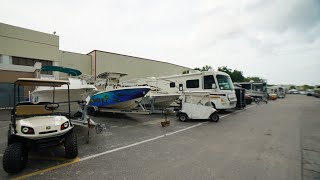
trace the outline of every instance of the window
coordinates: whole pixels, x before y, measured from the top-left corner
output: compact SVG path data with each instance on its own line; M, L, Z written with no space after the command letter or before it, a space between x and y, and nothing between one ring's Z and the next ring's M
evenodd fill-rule
M246 89L247 90L252 90L252 88L251 84L241 84L241 87Z
M216 76L217 78L218 84L221 90L233 90L234 88L233 89L233 84L230 77L228 76L222 75L218 75Z
M212 89L212 84L215 84L215 81L213 75L206 75L208 76L204 76L204 89Z
M195 80L187 80L186 83L186 88L199 88L199 80L197 79L193 79Z
M11 56L3 55L0 54L0 64L12 64L12 60Z
M183 84L179 84L179 91L183 91Z
M42 60L26 58L18 57L12 57L12 64L15 65L30 66L34 66L36 62L40 62L43 68L44 65L45 66L52 66L53 64L53 62L52 61ZM41 74L48 74L52 75L52 74L51 70L50 72L42 71Z
M175 86L175 82L170 82L170 88L174 88Z

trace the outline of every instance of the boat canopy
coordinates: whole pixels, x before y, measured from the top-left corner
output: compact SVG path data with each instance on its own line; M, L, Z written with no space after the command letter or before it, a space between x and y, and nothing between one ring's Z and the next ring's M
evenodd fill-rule
M106 79L108 77L118 77L119 78L127 75L128 74L117 72L104 72L100 74L96 77L99 78Z
M82 74L82 72L78 70L70 68L63 67L59 66L44 66L39 70L44 71L56 71L61 72L74 76L78 76Z
M18 86L22 85L23 86L46 86L59 87L65 84L68 85L69 83L69 81L59 80L49 80L34 78L18 78L16 82L14 83Z

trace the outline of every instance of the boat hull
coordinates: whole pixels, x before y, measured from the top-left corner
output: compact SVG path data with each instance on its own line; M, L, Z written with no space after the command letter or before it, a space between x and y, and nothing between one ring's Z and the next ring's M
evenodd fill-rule
M137 105L146 94L150 91L150 87L140 87L134 88L128 87L130 88L125 88L109 90L101 92L98 93L92 96L91 97L89 103L90 106L95 106L101 108L123 109L132 109L136 107L137 107Z
M171 104L182 95L178 94L151 94L149 95L148 95L142 99L141 103L145 105L150 106L153 102L154 107L170 107Z

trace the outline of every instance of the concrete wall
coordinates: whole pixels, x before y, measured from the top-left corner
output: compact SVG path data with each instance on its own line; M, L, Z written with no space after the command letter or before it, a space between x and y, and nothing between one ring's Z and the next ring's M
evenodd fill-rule
M84 74L92 75L91 74L91 58L93 58L89 55L76 53L63 51L61 53L61 60L59 65L65 67L67 67L79 70Z
M182 74L183 71L189 69L189 68L168 63L152 60L141 58L124 55L106 52L100 51L92 51L89 55L93 55L92 62L94 67L94 61L96 60L96 75L106 71L125 73L129 75L123 78L123 80L130 79L148 77L152 76L156 77L175 74ZM94 74L95 72L93 72L93 76Z
M58 36L40 32L35 31L27 29L0 23L0 54L6 55L13 56L23 57L36 59L56 61L60 61L59 40Z

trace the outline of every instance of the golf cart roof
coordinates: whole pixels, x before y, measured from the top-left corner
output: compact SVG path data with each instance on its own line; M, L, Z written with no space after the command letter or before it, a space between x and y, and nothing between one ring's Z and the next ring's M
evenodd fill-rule
M45 86L60 87L60 86L65 84L69 84L69 81L61 80L49 80L34 78L18 78L16 82L15 83L16 85L29 86Z

